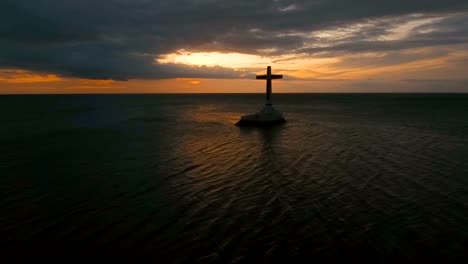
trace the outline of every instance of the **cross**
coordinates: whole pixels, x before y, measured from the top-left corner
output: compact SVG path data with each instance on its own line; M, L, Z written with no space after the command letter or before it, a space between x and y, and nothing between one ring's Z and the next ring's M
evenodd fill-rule
M265 75L257 75L256 78L257 79L267 80L266 91L266 101L267 99L266 105L270 105L270 107L272 103L271 102L272 84L272 79L279 79L283 78L283 75L275 75L271 74L271 66L267 66L267 74Z

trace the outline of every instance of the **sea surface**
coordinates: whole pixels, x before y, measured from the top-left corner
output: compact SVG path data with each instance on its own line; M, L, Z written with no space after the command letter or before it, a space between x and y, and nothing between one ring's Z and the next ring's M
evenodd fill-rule
M468 260L468 95L456 94L273 94L274 106L283 113L288 122L281 126L269 128L239 128L234 125L241 115L259 111L265 98L260 94L213 94L209 95L58 95L0 96L0 252L21 250L22 254L75 255L109 254L115 256L147 256L160 263L245 263L302 261L308 263L341 259L380 262L433 260L441 263Z

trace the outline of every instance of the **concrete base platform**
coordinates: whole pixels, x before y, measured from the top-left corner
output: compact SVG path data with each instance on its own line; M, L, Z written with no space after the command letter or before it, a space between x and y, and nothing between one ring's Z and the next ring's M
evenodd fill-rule
M240 120L234 125L239 126L269 126L279 124L286 122L286 121L282 114L271 106L272 105L267 104L261 111L254 114L242 116Z

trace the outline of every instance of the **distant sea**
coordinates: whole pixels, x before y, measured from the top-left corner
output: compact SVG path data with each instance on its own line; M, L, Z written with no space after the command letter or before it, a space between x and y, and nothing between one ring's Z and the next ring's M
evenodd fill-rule
M429 260L444 263L468 259L468 94L273 94L274 107L283 113L288 122L281 126L265 129L234 127L241 115L259 111L265 101L262 94L213 94L209 95L34 95L0 96L0 251L47 255L77 255L108 254L114 256L147 256L160 263L230 263L289 262L303 259L303 263L320 263L325 260L388 262Z

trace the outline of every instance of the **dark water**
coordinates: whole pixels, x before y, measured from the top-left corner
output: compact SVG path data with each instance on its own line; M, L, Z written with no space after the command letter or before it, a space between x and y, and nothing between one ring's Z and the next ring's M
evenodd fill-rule
M285 262L304 258L309 262L320 260L356 259L377 262L426 259L445 262L466 259L468 244L468 95L339 95L274 95L277 107L289 121L284 126L268 129L241 129L233 125L240 115L258 110L263 102L263 95L85 95L63 96L0 96L0 234L2 251L50 254L99 254L145 256L169 262Z

